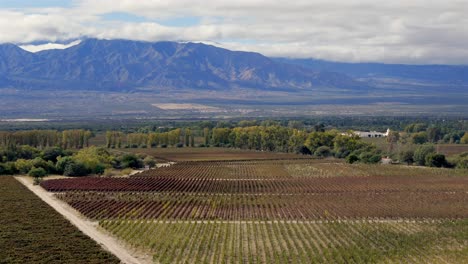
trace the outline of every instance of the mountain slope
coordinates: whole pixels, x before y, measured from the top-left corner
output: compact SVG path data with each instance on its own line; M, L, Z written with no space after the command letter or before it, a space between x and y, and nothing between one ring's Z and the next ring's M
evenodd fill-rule
M255 89L294 91L309 89L313 87L334 87L352 89L366 88L365 84L357 81L343 74L311 70L301 66L287 64L276 61L257 53L232 51L204 44L194 43L159 42L155 43L121 40L104 40L88 39L77 45L63 50L49 50L36 53L20 52L9 45L0 45L1 70L10 79L15 81L14 85L37 89L42 87L66 89L115 90L133 90L138 88L153 89L169 88L192 89L206 89L223 90L237 87Z
M349 63L335 62L312 59L293 59L277 58L276 61L284 63L288 63L305 67L315 71L332 71L341 73L356 78L396 78L403 79L418 80L435 83L464 84L468 84L468 66L464 65L410 65L394 64L372 63Z

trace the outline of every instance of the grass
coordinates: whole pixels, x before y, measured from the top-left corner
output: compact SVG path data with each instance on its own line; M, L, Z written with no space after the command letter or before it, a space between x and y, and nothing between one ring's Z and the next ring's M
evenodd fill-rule
M36 196L14 178L4 176L0 178L0 203L1 207L0 214L0 263L119 263L119 260L111 254L105 251L91 239L83 234L64 218Z

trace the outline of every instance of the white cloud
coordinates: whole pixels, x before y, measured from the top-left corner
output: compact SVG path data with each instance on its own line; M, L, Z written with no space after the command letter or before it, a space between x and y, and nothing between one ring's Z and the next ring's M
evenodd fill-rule
M410 63L447 63L460 64L468 61L468 0L455 0L437 1L433 0L391 1L369 0L293 0L289 1L249 0L198 0L138 0L77 0L72 8L57 8L18 10L0 10L0 42L26 43L39 40L54 42L59 40L76 39L85 36L111 39L118 38L152 41L164 40L215 41L228 48L260 52L272 56L309 57L345 61L372 61ZM116 12L124 12L147 18L149 22L109 21L103 19L102 15ZM164 19L180 19L187 16L201 18L199 24L184 27L164 26Z

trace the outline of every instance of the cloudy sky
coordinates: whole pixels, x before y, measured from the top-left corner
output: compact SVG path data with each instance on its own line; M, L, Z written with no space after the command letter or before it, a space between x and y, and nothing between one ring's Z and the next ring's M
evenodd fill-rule
M433 63L456 64L468 64L468 0L395 0L391 1L371 0L235 0L76 0L72 1L44 0L0 0L0 43L9 42L24 45L30 50L39 49L29 44L46 44L38 48L60 48L60 43L77 43L79 39L90 37L109 39L119 38L149 41L169 40L180 41L202 41L231 49L255 51L271 56L314 58L341 61L371 61L393 63L429 64Z

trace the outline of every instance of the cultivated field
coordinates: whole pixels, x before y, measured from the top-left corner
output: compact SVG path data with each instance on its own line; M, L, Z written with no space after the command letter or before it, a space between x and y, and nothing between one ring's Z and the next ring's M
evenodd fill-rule
M120 149L119 151L134 153L140 153L152 156L159 160L168 161L174 161L178 162L183 161L224 161L247 160L281 159L286 159L297 158L302 159L307 158L302 155L299 155L287 153L283 153L265 152L234 149L209 147L211 148L138 148Z
M329 160L273 160L180 162L172 166L148 171L126 178L82 178L45 181L42 186L90 219L98 221L99 225L132 247L153 254L155 262L168 263L394 263L466 263L468 258L468 172L463 171L396 166L350 164Z
M114 263L119 263L118 259L109 253L105 251L91 239L83 234L66 220L62 216L36 196L24 186L12 177L6 176L1 176L0 183L0 263Z
M439 152L446 155L447 156L451 156L463 153L464 152L468 152L468 144L437 144L436 147L438 151Z

